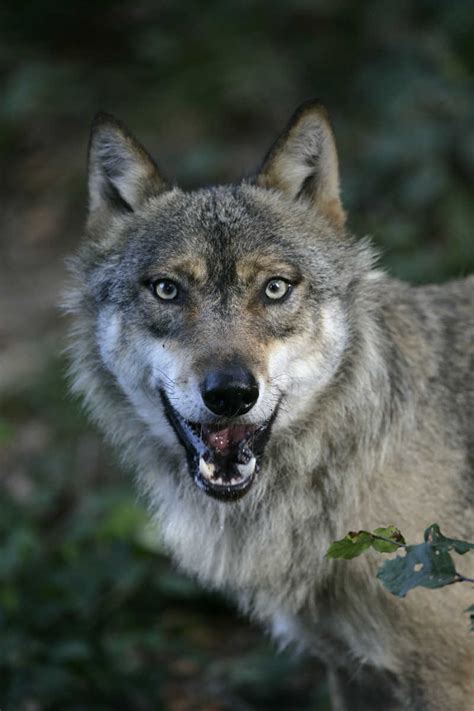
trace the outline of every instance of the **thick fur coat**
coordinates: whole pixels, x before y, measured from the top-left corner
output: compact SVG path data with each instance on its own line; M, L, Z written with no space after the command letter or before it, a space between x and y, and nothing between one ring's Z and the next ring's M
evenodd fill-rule
M284 643L295 643L327 663L334 710L413 709L471 711L474 697L474 641L464 612L474 595L465 583L434 591L416 589L403 600L391 596L374 576L381 559L374 552L352 561L330 561L324 556L331 542L351 531L395 523L409 541L418 541L425 527L436 520L449 536L474 539L474 483L472 449L473 279L420 288L401 283L375 268L371 245L348 234L340 201L336 149L326 113L311 101L300 108L268 154L258 175L239 184L187 193L167 185L150 157L121 123L101 115L93 127L89 160L90 208L85 241L71 264L73 280L67 299L72 316L71 352L74 389L81 394L94 418L134 468L168 546L177 563L209 587L223 590ZM244 496L241 479L213 478L198 456L215 439L219 419L204 405L203 381L235 361L255 378L259 397L248 412L222 421L222 433L235 438L263 427L266 439ZM186 450L187 423L197 423L208 434ZM467 573L468 555L458 566Z

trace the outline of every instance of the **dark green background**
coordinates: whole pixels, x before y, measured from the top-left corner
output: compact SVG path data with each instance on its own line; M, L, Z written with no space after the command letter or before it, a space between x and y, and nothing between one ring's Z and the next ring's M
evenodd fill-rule
M341 161L343 196L353 229L360 235L370 234L381 250L381 263L395 275L418 283L466 275L474 267L474 4L471 0L357 1L332 0L184 2L5 1L0 9L0 221L0 661L0 707L5 711L58 709L174 709L329 709L323 673L319 665L280 654L222 600L211 597L174 571L149 528L131 483L68 396L64 382L65 360L60 354L65 325L56 308L64 281L64 257L78 244L85 210L85 161L88 127L95 112L102 108L122 118L149 148L168 177L188 187L231 180L252 172L298 102L315 95L327 105L334 123Z

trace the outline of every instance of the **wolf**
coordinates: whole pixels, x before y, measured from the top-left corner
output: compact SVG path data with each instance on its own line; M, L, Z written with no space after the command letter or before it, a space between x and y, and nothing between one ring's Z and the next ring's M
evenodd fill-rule
M71 264L72 279L66 296L71 319L71 369L74 390L81 394L93 418L132 466L169 550L178 564L209 588L221 590L284 644L293 644L324 660L334 710L472 710L474 695L474 636L469 634L464 610L472 601L472 591L462 583L437 591L413 590L404 601L389 595L376 578L377 554L369 554L350 562L329 560L325 555L331 542L354 530L394 523L414 542L425 526L435 520L453 536L470 539L474 534L473 440L472 436L473 278L440 285L412 286L390 277L379 268L372 244L349 233L341 200L338 160L333 133L325 108L312 99L300 106L253 176L235 184L185 191L168 183L149 154L122 123L103 113L93 123L89 152L89 207L85 237Z

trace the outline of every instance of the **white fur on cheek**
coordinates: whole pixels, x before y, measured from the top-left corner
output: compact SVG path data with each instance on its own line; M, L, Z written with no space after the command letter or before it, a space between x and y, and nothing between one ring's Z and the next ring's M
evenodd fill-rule
M107 368L113 372L112 365L115 359L120 340L121 332L121 317L118 313L113 312L109 309L105 309L99 314L97 332L100 336L98 342L102 359Z
M98 339L100 353L105 366L114 376L124 394L131 403L140 419L146 423L150 431L158 440L175 449L180 449L176 437L164 415L158 393L158 385L154 383L144 383L143 376L147 371L151 372L149 348L139 339L134 339L134 347L130 346L124 335L121 315L111 309L104 309L99 316L97 332L101 335ZM166 382L162 384L166 387Z
M122 315L110 308L105 308L99 315L97 327L98 341L102 359L106 367L115 377L123 392L134 406L137 413L155 436L169 444L175 443L176 437L163 414L159 390L164 390L173 406L186 418L199 420L203 409L203 405L197 384L193 376L190 358L183 349L178 350L169 341L152 337L140 331L127 332L124 328Z
M285 419L293 419L304 410L311 400L328 385L337 370L347 343L347 330L341 305L336 300L321 307L321 326L316 338L308 334L292 339L290 343L282 343L273 349L269 358L268 369L270 382L274 382L283 393L287 401L291 399L291 407L285 408Z

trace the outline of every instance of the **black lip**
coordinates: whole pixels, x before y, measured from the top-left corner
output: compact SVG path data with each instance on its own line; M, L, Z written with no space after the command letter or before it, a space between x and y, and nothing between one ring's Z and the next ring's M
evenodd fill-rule
M252 452L256 460L255 472L251 475L239 482L226 485L213 485L211 481L203 477L199 468L199 458L207 451L205 445L194 432L192 424L187 422L172 406L165 392L160 389L160 395L166 416L177 436L179 441L185 450L187 458L189 473L195 484L208 495L221 501L229 502L237 500L244 496L252 485L256 475L261 468L261 462L264 450L269 438L272 425L277 415L278 404L269 419L256 428L252 440ZM229 421L218 423L214 424L230 425Z

